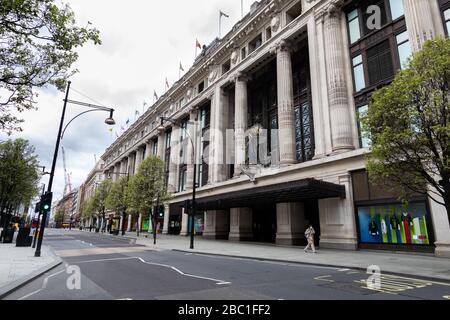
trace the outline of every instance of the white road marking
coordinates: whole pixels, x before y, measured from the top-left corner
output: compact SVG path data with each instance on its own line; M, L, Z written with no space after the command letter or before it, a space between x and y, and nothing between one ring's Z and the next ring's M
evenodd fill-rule
M65 270L63 270L61 271L56 273L48 276L44 279L43 284L41 288L18 299L20 302L20 300L24 300L46 289L47 287L48 280L53 277L65 272Z
M327 276L322 276L314 278L314 280L321 281L329 282L333 283L336 281L327 279L324 278L329 278L333 276L330 275L325 275Z
M337 271L342 272L350 271L350 269L344 268L345 269L340 269Z
M141 261L141 262L149 265L153 265L167 268L171 269L180 274L184 276L189 277L207 280L210 281L216 282L217 285L227 285L232 283L222 280L211 278L199 276L188 274L185 273L173 266L168 265L160 264L155 263L147 262L143 259L139 257L137 257L135 258Z
M39 289L35 291L22 297L17 300L19 301L24 300L42 291L44 289Z
M90 260L86 261L76 262L77 266L79 264L92 263L101 262L112 261L129 260L133 260L137 259L133 257L128 257L126 258L116 258L106 259Z

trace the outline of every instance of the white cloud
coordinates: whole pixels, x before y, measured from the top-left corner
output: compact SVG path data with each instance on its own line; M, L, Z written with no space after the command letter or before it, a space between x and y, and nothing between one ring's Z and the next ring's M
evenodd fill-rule
M116 129L120 134L120 128L129 119L134 122L135 109L141 112L144 100L150 104L153 100L153 89L161 94L164 88L165 76L172 85L178 78L178 69L180 60L187 71L194 61L196 37L203 44L209 44L218 34L219 9L230 15L230 19L222 18L222 35L226 34L241 17L240 0L154 0L150 1L134 0L125 1L121 0L66 0L74 11L79 25L86 25L89 21L100 30L103 43L100 47L89 44L79 50L80 57L75 66L80 72L72 78L72 87L106 106L115 108ZM72 172L72 186L79 186L94 166L94 153L99 158L107 147L114 141L103 120L108 116L99 112L89 114L75 121L69 128L66 134L64 144L66 151L68 172ZM63 102L64 94L51 89L39 91L38 110L26 112L20 115L26 120L23 126L24 132L12 135L12 138L23 137L30 140L37 150L43 165L50 168ZM62 157L60 153L54 187L55 197L61 197L64 187L64 178L62 166ZM85 109L70 104L66 118L69 119ZM73 90L70 99L94 103ZM244 12L248 12L252 0L244 0ZM0 134L0 139L6 139L5 135ZM42 181L47 183L47 177Z

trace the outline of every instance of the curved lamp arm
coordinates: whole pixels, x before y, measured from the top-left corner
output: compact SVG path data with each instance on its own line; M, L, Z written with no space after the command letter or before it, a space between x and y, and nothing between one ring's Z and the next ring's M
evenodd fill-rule
M90 110L83 112L79 114L71 120L68 123L65 127L62 133L61 138L62 139L63 139L66 131L69 125L75 120L83 115L87 114L88 113L99 111L103 111L105 110L95 109L94 110Z

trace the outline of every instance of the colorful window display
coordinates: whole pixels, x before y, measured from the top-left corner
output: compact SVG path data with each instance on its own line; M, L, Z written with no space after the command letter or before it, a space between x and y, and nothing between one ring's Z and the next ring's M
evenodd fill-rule
M149 231L150 229L150 220L147 216L147 218L142 219L142 223L141 230L144 231Z
M194 218L194 228L195 234L199 235L203 234L204 228L204 217L203 215L199 215ZM189 216L188 225L188 227L189 233L192 227L191 224L191 219Z
M431 226L428 220L427 211L425 203L415 203L410 205L406 208L402 205L365 206L358 207L358 216L360 232L360 239L361 243L374 244L389 244L412 245L430 245L429 228Z

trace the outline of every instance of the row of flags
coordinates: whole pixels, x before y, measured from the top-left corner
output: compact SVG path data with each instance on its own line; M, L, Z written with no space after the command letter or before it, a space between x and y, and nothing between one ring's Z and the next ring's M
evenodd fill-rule
M115 130L115 135L118 139L129 127L131 122L129 118L124 125L121 125L120 134ZM222 17L229 18L229 15L220 10L219 13L219 39L221 36L221 23ZM205 47L205 45L202 45L196 37L195 48L195 57L199 56L198 55L198 49L203 50ZM183 66L181 61L179 67L179 79L181 79L181 73L186 71ZM165 77L165 87L166 93L170 89L170 85L167 77ZM154 102L158 101L159 97L155 89L153 93ZM138 109L135 112L135 122L141 114ZM143 104L143 114L145 113L145 109L148 105L145 101ZM111 133L111 137L113 138L114 127L107 130Z

